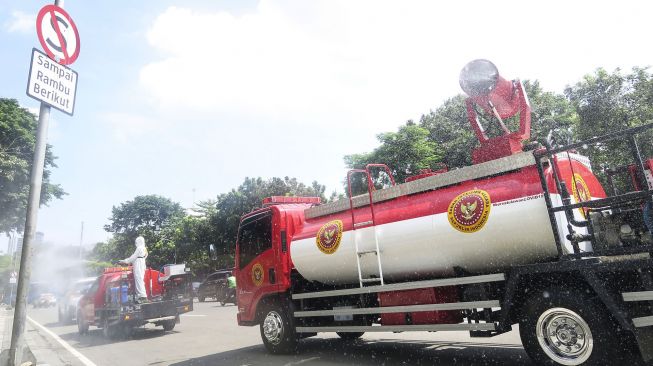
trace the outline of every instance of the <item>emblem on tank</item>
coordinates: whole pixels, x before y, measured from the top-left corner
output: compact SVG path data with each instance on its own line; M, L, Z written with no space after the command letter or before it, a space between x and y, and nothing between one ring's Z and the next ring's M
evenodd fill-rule
M341 241L343 229L343 224L341 220L333 220L323 225L318 231L316 237L316 242L318 249L322 252L326 254L333 254L338 248Z
M450 204L448 208L448 218L451 225L457 230L464 233L471 233L481 230L486 223L490 215L491 202L489 194L483 190L471 190L458 195Z
M581 175L577 173L574 173L572 184L572 194L575 199L577 203L589 201L591 200L591 196L590 191L588 186ZM585 209L579 207L579 211L584 218L586 218L586 214Z
M261 286L264 280L264 272L263 267L260 263L256 263L252 268L252 279L253 283L257 286Z

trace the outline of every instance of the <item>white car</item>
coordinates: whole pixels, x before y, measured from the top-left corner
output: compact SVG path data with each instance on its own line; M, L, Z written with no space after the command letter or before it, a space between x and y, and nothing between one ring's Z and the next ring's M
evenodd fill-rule
M65 293L58 303L58 316L59 322L65 324L70 323L76 320L77 306L80 299L88 288L93 284L97 277L89 277L87 278L81 279L74 282Z

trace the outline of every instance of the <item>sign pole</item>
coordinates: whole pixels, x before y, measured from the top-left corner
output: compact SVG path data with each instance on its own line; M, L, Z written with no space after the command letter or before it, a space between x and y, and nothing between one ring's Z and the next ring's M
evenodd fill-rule
M11 343L9 353L10 365L17 366L22 364L24 345L24 335L27 305L26 300L29 288L32 260L32 246L37 224L37 217L39 206L47 142L47 135L50 111L50 107L42 102L40 108L36 139L33 161L30 178L30 186L22 250L17 284L16 303L14 314Z
M27 303L26 303L30 280L32 260L32 246L36 230L41 191L47 144L47 136L50 112L50 106L41 101L39 114L33 160L30 177L30 186L26 212L26 217L21 257L17 283L16 302L14 313L11 342L9 352L9 366L16 366L21 365L25 346L24 334L25 330ZM55 5L63 8L64 0L55 0Z

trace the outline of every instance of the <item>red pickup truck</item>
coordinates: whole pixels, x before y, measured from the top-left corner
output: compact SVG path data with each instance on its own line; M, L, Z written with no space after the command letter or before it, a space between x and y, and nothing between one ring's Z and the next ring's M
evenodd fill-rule
M192 287L189 273L184 270L184 265L173 265L166 267L166 274L147 268L145 274L145 285L148 298L148 302L137 302L134 298L135 288L132 267L122 267L106 268L89 289L85 293L79 301L77 317L78 330L80 335L88 333L90 324L102 328L105 336L112 338L119 336L130 336L134 328L150 323L160 326L167 331L172 330L179 321L179 315L193 310L192 293Z

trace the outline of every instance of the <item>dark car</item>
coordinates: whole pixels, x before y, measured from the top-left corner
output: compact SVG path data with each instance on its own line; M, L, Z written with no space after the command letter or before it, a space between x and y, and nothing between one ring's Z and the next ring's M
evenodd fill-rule
M232 275L232 269L223 269L215 272L211 274L199 285L197 298L200 302L204 302L206 298L211 298L218 299L218 295L224 291L228 286L227 282L227 278Z

